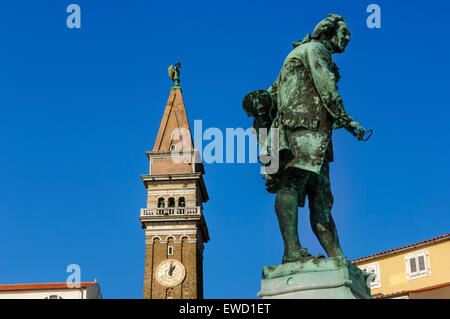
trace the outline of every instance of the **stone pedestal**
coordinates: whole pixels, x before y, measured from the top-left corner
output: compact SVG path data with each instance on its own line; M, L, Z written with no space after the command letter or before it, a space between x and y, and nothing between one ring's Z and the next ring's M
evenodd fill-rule
M308 257L300 261L283 264L276 266L267 266L263 267L263 279L261 282L261 291L257 294L259 298L268 299L371 299L370 288L366 285L367 279L370 274L362 271L342 257L320 258Z

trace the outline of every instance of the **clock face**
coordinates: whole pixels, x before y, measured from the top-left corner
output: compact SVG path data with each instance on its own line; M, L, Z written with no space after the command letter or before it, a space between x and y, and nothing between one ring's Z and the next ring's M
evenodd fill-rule
M162 285L169 287L173 287L178 285L184 280L185 274L185 269L182 263L176 260L171 259L163 261L157 268L156 271L156 278L158 282Z

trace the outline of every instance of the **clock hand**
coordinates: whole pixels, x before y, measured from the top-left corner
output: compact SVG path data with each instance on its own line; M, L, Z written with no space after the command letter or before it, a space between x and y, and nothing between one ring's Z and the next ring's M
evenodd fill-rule
M168 276L172 276L173 272L175 268L175 265L174 267L172 261L171 264L168 274L170 275Z

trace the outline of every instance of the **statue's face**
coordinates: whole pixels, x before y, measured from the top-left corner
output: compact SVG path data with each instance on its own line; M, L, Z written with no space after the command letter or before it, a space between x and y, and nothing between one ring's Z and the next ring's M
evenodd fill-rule
M336 33L330 41L334 48L336 53L343 53L350 40L350 33L348 28L345 22L339 21L338 23L338 27Z

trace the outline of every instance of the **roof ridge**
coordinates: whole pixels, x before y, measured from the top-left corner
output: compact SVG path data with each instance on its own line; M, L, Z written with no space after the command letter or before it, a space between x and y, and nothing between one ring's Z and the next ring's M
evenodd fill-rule
M31 283L11 284L0 284L0 291L4 291L25 290L29 290L52 289L62 289L85 288L99 283L94 281L88 282L70 282L70 284L79 284L79 287L69 287L69 283L65 282L38 283Z
M41 283L22 283L4 284L0 284L0 286L9 285L25 285L42 284L65 284L68 282L45 282ZM96 283L96 281L81 281L79 282L70 282L73 283Z
M357 262L365 259L369 259L373 257L381 256L388 253L397 251L405 249L424 244L428 243L445 238L450 237L450 233L449 233L437 237L422 241L413 244L407 245L401 247L388 250L377 253L363 257L351 260L350 262Z

